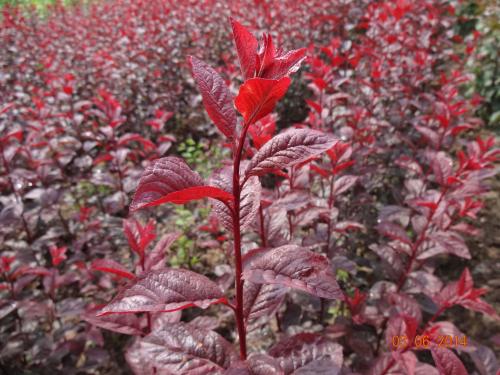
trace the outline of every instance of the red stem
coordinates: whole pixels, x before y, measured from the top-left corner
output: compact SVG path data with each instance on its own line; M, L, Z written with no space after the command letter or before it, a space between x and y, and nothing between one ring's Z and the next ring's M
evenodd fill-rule
M234 153L233 166L233 188L234 210L232 211L233 231L234 240L235 272L236 306L235 310L236 316L236 322L238 331L240 351L240 357L242 360L246 360L247 353L246 346L246 329L244 321L243 308L243 291L242 268L241 241L240 214L240 201L241 197L240 174L240 163L242 155L245 137L250 123L244 124L241 136L238 142L236 152Z
M259 211L260 229L260 234L262 245L262 247L266 248L267 247L266 232L265 234L264 223L264 218L262 204L260 204L259 207Z
M425 239L427 230L429 227L433 217L438 207L448 190L448 187L445 187L441 193L439 198L436 204L436 210L432 210L423 229L420 234L416 241L412 247L412 254L409 261L404 274L402 274L399 280L397 289L398 293L404 285L406 281L416 259L418 253L418 249Z

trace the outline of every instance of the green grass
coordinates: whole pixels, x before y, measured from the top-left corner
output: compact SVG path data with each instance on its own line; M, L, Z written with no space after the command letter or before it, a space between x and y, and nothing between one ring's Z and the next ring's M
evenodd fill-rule
M43 13L47 8L47 7L56 3L56 0L0 0L0 8L8 4L13 5L24 7L30 7L34 5L37 9L39 11ZM68 6L77 4L82 3L88 3L88 0L62 0L63 5Z

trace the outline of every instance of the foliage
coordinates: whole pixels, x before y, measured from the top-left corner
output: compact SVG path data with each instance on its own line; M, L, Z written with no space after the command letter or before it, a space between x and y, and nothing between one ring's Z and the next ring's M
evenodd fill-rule
M9 373L55 369L62 372L115 373L122 371L123 356L131 370L139 374L297 374L496 373L498 365L491 349L460 331L452 317L454 309L463 308L498 319L495 309L482 299L487 290L476 285L466 262L475 255L466 240L478 234L479 214L500 154L493 139L479 134L482 123L474 114L481 102L475 95L464 95L464 85L469 83L464 56L477 47L471 21L461 36L465 19L454 2L436 1L294 1L174 2L163 0L112 1L69 10L59 5L44 19L9 7L4 10L0 33L6 47L0 51L0 155L1 159L0 242L0 365ZM300 107L303 115L299 123L286 123L287 112ZM454 258L462 259L459 273L449 266ZM276 32L256 38L258 31ZM220 21L233 15L225 28Z

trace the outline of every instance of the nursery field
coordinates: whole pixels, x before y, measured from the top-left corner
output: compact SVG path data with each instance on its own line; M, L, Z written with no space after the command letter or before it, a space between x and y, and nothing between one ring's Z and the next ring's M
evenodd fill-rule
M103 1L0 1L0 375L36 374L239 375L402 375L497 375L500 370L500 191L498 138L500 127L499 69L500 9L494 1L374 0L111 0Z

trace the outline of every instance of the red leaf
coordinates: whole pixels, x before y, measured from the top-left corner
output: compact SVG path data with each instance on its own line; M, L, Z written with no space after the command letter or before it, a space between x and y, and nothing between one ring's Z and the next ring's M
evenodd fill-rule
M205 108L209 116L220 131L228 138L233 138L236 125L236 116L232 102L232 96L224 81L216 71L202 61L190 56L189 60L191 68L192 74L197 84L202 96Z
M320 104L312 100L308 99L305 99L306 103L315 110L316 110L317 113L321 115L322 109L322 108Z
M263 41L263 45L256 57L257 62L256 67L257 72L256 76L258 77L270 79L280 79L293 73L299 69L301 63L305 57L306 48L285 52L279 49L276 49L273 43L271 35L268 34L264 34Z
M116 313L159 312L170 312L179 310L194 306L202 308L206 308L213 304L224 303L226 300L222 292L216 284L206 277L191 271L180 269L168 269L155 270L142 274L122 291L107 305L100 311L99 316Z
M332 147L338 140L332 136L315 130L307 129L291 129L274 137L263 146L253 157L245 172L246 176L250 176L254 175L259 176L277 169L287 168L304 161L313 156L319 155Z
M272 112L276 104L285 94L290 84L290 78L284 77L278 80L258 78L253 78L246 81L240 88L238 95L235 100L235 105L237 109L242 115L247 125L251 124L257 121Z
M63 261L68 258L66 256L67 247L59 247L52 245L54 246L50 246L49 250L51 255L52 261L53 266L57 266Z
M97 259L92 262L91 267L92 270L96 270L117 275L121 277L127 278L132 280L135 279L135 275L130 272L120 264L114 260L106 259Z
M274 79L279 79L284 76L287 76L297 71L305 57L306 49L302 48L303 49L294 50L274 56L272 62L266 66L262 67L259 76L263 78Z
M156 149L156 145L154 143L138 134L134 133L127 133L122 136L118 141L118 146L122 146L126 145L131 142L136 141L143 145L144 149L144 150L149 151Z
M441 375L468 375L468 373L464 366L458 357L450 350L446 348L440 347L438 348L431 348L432 356L437 367Z
M259 284L277 284L301 290L319 297L331 299L339 299L343 301L344 297L336 281L329 262L324 256L294 245L287 245L271 249L250 263L243 273L243 279Z
M151 241L153 241L156 237L156 227L155 222L151 220L143 227L139 221L135 219L125 219L123 222L123 231L127 238L129 245L133 251L140 255L142 259L144 255L145 250Z
M126 353L126 360L135 373L144 375L157 374L193 375L220 374L222 370L229 368L232 363L237 361L238 357L232 345L221 336L215 332L197 327L191 324L179 322L169 324L168 329L157 331L143 338L136 340Z
M227 201L232 199L232 195L218 188L204 185L202 178L195 172L191 170L187 164L182 159L174 157L167 157L156 160L148 166L142 175L132 203L130 207L131 212L143 208L169 202L176 204L182 204L192 200L200 199L208 197Z
M465 268L462 273L458 282L457 287L457 294L460 296L464 295L465 292L470 290L473 289L473 282L472 277L468 268Z
M446 308L455 305L460 305L468 309L484 313L498 319L498 315L493 307L478 297L486 293L486 290L481 288L475 289L473 287L473 281L467 268L463 272L458 282L452 282L445 286L433 299L440 306Z
M13 131L9 133L0 140L5 141L6 141L10 139L11 138L15 138L18 142L22 142L23 136L23 131L21 130L17 130L19 131Z
M0 115L1 115L7 112L15 106L15 104L13 103L8 103L6 104L2 107L0 107Z
M256 63L256 58L258 43L256 38L243 26L238 22L231 18L231 23L233 32L233 36L235 43L240 63L242 73L245 81L255 76Z

